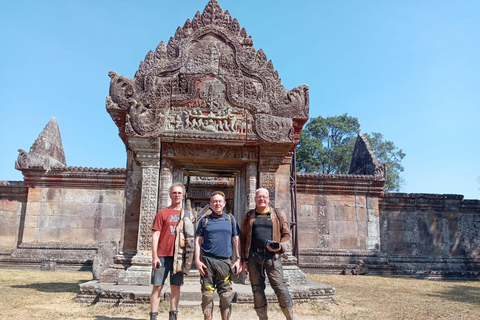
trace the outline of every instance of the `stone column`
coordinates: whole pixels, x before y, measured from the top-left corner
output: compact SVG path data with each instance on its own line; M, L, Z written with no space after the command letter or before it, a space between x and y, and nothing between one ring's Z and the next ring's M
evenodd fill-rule
M158 206L159 210L168 206L172 203L169 194L169 189L173 182L173 163L171 160L163 158L160 173L159 189L159 193Z
M257 167L256 163L252 162L247 164L246 173L246 178L245 189L246 197L245 201L246 201L245 205L246 209L247 210L255 208L255 192L257 188Z
M160 143L158 139L133 138L129 138L129 144L131 148L135 153L136 162L140 165L142 173L142 183L140 205L140 212L138 233L137 240L137 251L131 261L131 265L119 279L117 284L140 285L150 285L151 263L151 240L152 234L151 229L154 218L157 212L158 195L159 175Z

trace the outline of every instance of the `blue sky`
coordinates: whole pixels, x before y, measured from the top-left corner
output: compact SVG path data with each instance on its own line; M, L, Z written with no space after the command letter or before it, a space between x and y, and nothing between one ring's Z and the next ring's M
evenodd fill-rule
M308 84L310 89L310 116L334 116L346 113L359 119L362 133L380 132L406 153L403 192L422 193L462 194L468 199L480 199L479 132L480 106L480 1L361 1L357 0L329 1L287 1L219 0L220 5L239 21L252 37L255 49L262 48L278 72L285 87L291 89L301 84ZM28 150L50 119L56 116L61 132L67 165L104 168L124 167L126 160L125 148L118 135L118 131L105 108L105 99L108 94L110 79L107 74L111 70L131 78L149 50L154 50L160 41L166 42L187 19L192 19L197 11L203 12L208 0L160 1L85 0L81 1L19 1L3 1L0 12L0 94L1 127L0 180L23 180L21 173L13 168L19 149Z

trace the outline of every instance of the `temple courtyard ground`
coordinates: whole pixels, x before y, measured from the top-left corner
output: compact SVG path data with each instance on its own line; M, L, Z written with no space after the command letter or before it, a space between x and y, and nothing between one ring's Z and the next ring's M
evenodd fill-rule
M440 281L374 276L311 275L309 279L336 287L335 302L327 304L320 302L313 302L296 305L295 310L296 319L414 319L418 320L429 319L480 319L480 281ZM92 280L91 272L48 271L0 269L0 319L87 319L102 320L121 319L125 320L146 319L149 311L149 306L125 307L116 307L108 305L86 305L72 301L78 291L78 284ZM251 305L234 305L232 319L257 319ZM203 319L199 306L182 307L179 314L179 319ZM269 312L270 320L284 319L278 306L271 304ZM160 319L168 319L168 307L162 303ZM213 319L220 319L217 309Z

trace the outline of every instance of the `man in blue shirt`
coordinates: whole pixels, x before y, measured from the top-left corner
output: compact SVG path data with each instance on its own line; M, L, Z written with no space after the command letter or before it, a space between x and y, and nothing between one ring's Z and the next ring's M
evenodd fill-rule
M233 296L232 284L230 280L231 269L237 276L241 271L239 237L240 230L236 219L230 214L224 213L223 210L226 204L224 192L217 191L212 193L210 201L211 213L203 216L198 223L197 228L195 242L195 264L201 276L202 308L205 320L211 320L213 316L213 294L216 288L220 299L220 308L222 320L226 320L230 319L231 311L231 303ZM232 266L232 249L237 257Z

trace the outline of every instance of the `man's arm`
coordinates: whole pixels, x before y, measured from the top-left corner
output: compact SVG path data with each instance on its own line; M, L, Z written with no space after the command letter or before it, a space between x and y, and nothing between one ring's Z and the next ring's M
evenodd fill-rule
M154 231L152 237L152 268L156 270L157 269L157 264L161 265L161 263L158 257L158 244L160 236L160 231Z
M240 248L239 235L232 237L233 248L235 251L237 258L232 267L233 268L231 269L236 268L236 274L238 275L242 270L242 266L240 254Z
M201 261L200 257L201 245L203 242L203 237L201 236L196 236L195 241L195 248L194 252L195 260L195 264L197 269L203 277L205 274L206 265Z

